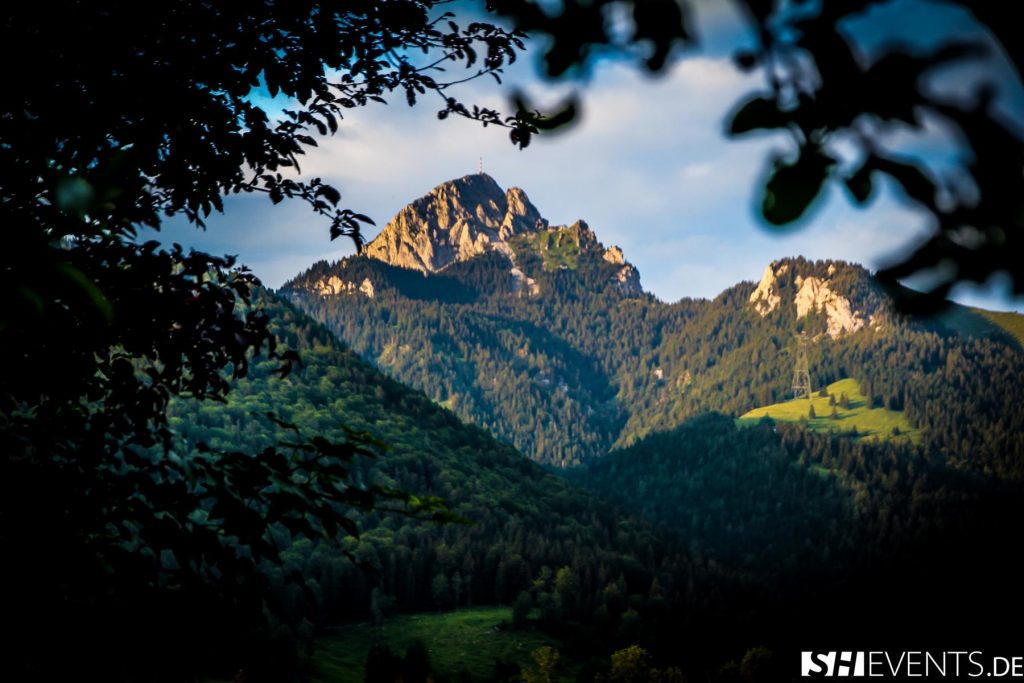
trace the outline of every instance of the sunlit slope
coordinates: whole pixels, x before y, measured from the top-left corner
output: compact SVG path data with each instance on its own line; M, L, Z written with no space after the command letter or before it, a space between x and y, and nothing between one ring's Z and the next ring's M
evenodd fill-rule
M826 389L829 396L822 396L816 391L811 399L799 398L753 409L739 418L740 423L754 423L767 416L776 421L798 422L815 431L846 435L861 439L908 439L914 442L920 441L920 432L908 422L903 412L869 407L867 399L861 392L858 382L853 379L844 379L830 384ZM846 403L841 400L843 393L847 398ZM833 406L831 396L836 400Z
M972 309L977 313L981 315L1010 334L1024 347L1024 314L1013 312L1007 312L991 311L983 309Z

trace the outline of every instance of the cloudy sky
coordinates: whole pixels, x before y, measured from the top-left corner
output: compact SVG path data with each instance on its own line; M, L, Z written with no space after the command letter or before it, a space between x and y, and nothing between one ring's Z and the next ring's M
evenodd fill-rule
M538 103L555 103L568 89L582 90L584 115L572 130L537 140L522 152L510 143L505 131L459 119L437 120L433 101L409 109L402 100L353 111L336 135L326 139L303 160L303 176L323 178L341 189L345 206L374 217L378 228L368 227L370 238L403 206L445 180L476 172L481 157L485 171L504 187L520 186L552 225L585 219L605 245L618 244L640 271L644 288L668 302L684 297L712 297L740 280L756 280L770 260L798 254L817 259L834 258L861 263L875 270L927 235L927 218L904 205L892 188L885 187L866 208L854 208L839 188L833 188L801 225L781 231L767 227L757 218L758 187L770 152L786 150L786 139L770 136L728 141L722 134L723 120L735 103L762 85L760 74L743 74L732 66L729 49L737 40L734 21L718 2L697 15L704 47L655 79L624 63L606 60L592 69L585 82L550 84L539 77L530 54L507 73L506 84L525 89ZM164 230L164 238L213 253L235 253L273 288L319 259L338 259L354 252L349 242L328 240L328 226L297 201L274 206L261 196L230 197L223 215L211 217L206 233L173 220ZM992 308L1024 310L1024 300L1007 298L1004 283L996 282L986 289L958 289L956 299ZM466 84L459 93L462 100L506 110L508 93L488 78ZM929 133L908 141L936 158L956 153L953 144ZM962 87L961 78L954 74L947 87Z

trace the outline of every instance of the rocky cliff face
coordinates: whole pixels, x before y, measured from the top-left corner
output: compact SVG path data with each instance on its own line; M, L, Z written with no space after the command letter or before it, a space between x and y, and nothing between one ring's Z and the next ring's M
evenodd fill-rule
M359 285L352 281L347 281L343 280L336 275L331 276L320 280L314 284L313 289L322 296L328 296L344 294L354 294L357 292L369 298L374 298L375 294L375 290L372 281L368 278L364 278Z
M624 295L629 297L642 295L643 291L640 281L639 271L631 264L627 262L620 247L614 245L604 250L602 257L604 261L613 265L622 266L613 277L613 282L618 290Z
M474 174L443 183L402 209L366 248L364 256L396 266L433 274L457 262L465 261L488 252L496 252L507 258L515 294L524 298L540 295L541 287L517 256L517 250L531 250L540 255L545 269L576 268L581 254L594 254L607 263L618 267L610 281L617 291L627 297L643 295L639 273L617 246L605 248L583 220L567 226L549 226L523 190L514 186L505 191L487 174ZM323 296L360 291L372 297L356 283L323 281L316 283L315 289Z
M604 251L602 256L603 260L614 265L625 265L625 258L623 252L619 246L612 246Z
M778 291L777 277L781 276L784 272L781 268L788 268L788 266L781 266L778 275L774 270L771 263L766 268L757 287L749 297L749 301L757 312L763 317L775 310L781 304L781 297Z
M855 332L867 326L876 329L881 327L881 311L858 309L835 282L839 269L836 264L812 264L804 262L807 267L813 268L815 272L795 272L788 261L774 262L767 266L759 283L749 297L749 302L758 314L765 317L788 303L795 307L797 321L813 313L824 314L826 327L823 333L834 339ZM846 264L839 265L848 271L853 267ZM860 270L865 278L867 273Z
M633 297L643 295L643 290L640 281L640 275L638 270L631 264L625 263L621 269L614 275L614 282L619 292L628 297Z
M798 320L813 311L825 313L827 321L827 334L834 339L848 333L854 332L864 327L864 319L861 313L852 309L849 300L831 289L828 281L813 277L802 278L798 277L798 290L794 298Z
M508 238L548 225L523 190L513 187L504 192L488 174L475 174L441 184L400 211L366 248L366 255L396 266L434 273L457 261L463 261L488 251L497 251L513 259L507 242Z

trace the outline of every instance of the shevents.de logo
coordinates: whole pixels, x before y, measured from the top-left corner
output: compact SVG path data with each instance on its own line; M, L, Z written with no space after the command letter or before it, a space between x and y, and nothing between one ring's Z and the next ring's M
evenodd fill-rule
M884 651L802 651L801 656L801 677L865 677L906 678L927 677L952 678L1024 678L1024 657L986 656L982 651L944 651L940 652L918 651L889 652Z
M864 676L864 652L839 651L823 652L805 652L801 652L801 673L802 677L819 676L853 676L860 677Z

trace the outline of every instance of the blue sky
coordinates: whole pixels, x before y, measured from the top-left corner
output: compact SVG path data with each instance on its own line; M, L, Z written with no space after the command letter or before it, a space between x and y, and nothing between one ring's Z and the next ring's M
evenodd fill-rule
M763 226L755 207L766 159L773 150L786 150L787 139L771 135L728 141L722 134L723 120L736 102L762 85L760 74L743 74L732 66L728 51L737 39L735 25L724 4L708 2L697 15L705 49L684 59L662 76L653 78L620 61L603 61L590 70L586 83L548 83L534 69L537 55L529 55L507 73L506 85L524 88L537 102L553 104L572 88L581 88L585 112L576 127L518 151L502 129L486 128L461 119L437 120L433 101L409 109L399 97L390 106L376 105L352 112L335 136L323 139L303 162L303 176L324 178L342 191L344 205L372 216L378 225L365 231L370 238L403 206L445 180L476 172L480 156L486 171L503 187L520 186L552 225L586 219L605 245L618 244L640 271L644 288L668 302L687 296L712 297L739 281L757 279L770 260L793 255L854 261L875 270L928 233L927 217L904 205L887 186L864 208L857 208L835 187L800 226L780 231ZM273 206L262 196L229 197L224 214L211 217L206 233L176 220L165 225L163 238L210 252L236 254L271 287L277 287L318 259L336 259L354 253L349 242L328 240L328 226L297 201ZM1024 309L1024 301L1008 299L1005 286L998 282L986 289L958 289L957 300L998 309ZM463 85L461 99L506 110L507 91L488 78ZM935 129L907 137L901 144L939 161L958 150ZM982 74L1003 68L997 61L983 72L946 74L935 86L959 89Z

